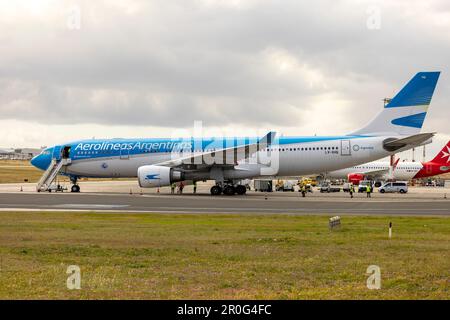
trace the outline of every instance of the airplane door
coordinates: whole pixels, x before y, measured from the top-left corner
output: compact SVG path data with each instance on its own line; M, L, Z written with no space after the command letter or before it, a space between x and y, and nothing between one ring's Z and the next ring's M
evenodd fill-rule
M120 159L126 160L129 159L129 150L127 149L125 150L121 150L120 153Z
M350 156L351 154L351 149L350 140L341 140L341 155L344 156Z

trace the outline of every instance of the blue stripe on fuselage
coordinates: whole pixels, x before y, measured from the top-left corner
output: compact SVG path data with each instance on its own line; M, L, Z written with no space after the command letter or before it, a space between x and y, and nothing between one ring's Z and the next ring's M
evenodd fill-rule
M175 151L181 151L192 152L203 151L211 149L219 149L245 145L259 141L261 138L214 138L190 139L154 138L156 139L119 139L97 140L82 140L64 144L64 146L71 146L70 158L74 160L89 159L95 158L129 156L160 153L165 153ZM286 145L300 143L309 143L340 140L345 140L359 138L367 138L370 136L363 136L355 135L353 136L324 136L302 137L281 137L272 144L277 145Z

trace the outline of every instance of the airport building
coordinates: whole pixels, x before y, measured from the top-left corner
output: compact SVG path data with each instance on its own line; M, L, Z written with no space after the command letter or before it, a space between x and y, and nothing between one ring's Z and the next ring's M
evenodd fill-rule
M9 160L30 160L35 156L41 153L41 151L46 147L41 147L43 148L0 148L0 159Z

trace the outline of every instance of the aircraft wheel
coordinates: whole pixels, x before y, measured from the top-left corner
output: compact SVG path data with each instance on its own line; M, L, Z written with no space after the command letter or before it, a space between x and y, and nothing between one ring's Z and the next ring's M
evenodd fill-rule
M213 186L213 188L212 186L210 190L211 194L212 195L220 195L222 192L222 188L219 186Z
M78 193L76 192L80 192L80 187L77 185L72 185L71 190L71 192Z
M238 185L235 189L236 193L239 195L243 195L245 194L247 190L245 186L241 185Z
M235 190L234 186L228 185L230 186L226 186L224 189L224 191L223 191L225 195L230 195L230 196L235 194L236 190Z

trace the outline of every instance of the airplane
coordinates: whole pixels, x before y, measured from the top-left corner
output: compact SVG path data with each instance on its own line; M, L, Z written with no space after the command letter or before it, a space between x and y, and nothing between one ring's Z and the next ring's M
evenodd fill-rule
M136 177L141 188L157 188L181 181L189 182L193 181L216 180L210 191L212 195L241 195L246 193L246 187L239 183L243 179L252 179L257 177L298 176L341 169L372 161L431 142L434 133L420 133L440 72L419 72L407 83L373 120L360 129L346 135L330 136L286 136L278 137L275 132L270 132L261 138L255 137L209 138L197 137L175 138L127 139L96 139L75 141L47 148L31 160L32 165L45 171L37 185L37 191L46 191L58 174L69 176L72 183L71 192L79 192L80 188L76 181L82 177L103 178Z
M392 165L388 162L373 162L355 166L348 168L329 172L322 175L324 178L335 179L346 179L350 182L357 185L362 180L369 178L383 180L392 180L407 181L413 179L417 179L429 177L450 172L450 141L449 141L438 154L431 161L425 162L415 162L407 161L399 162L400 158Z

